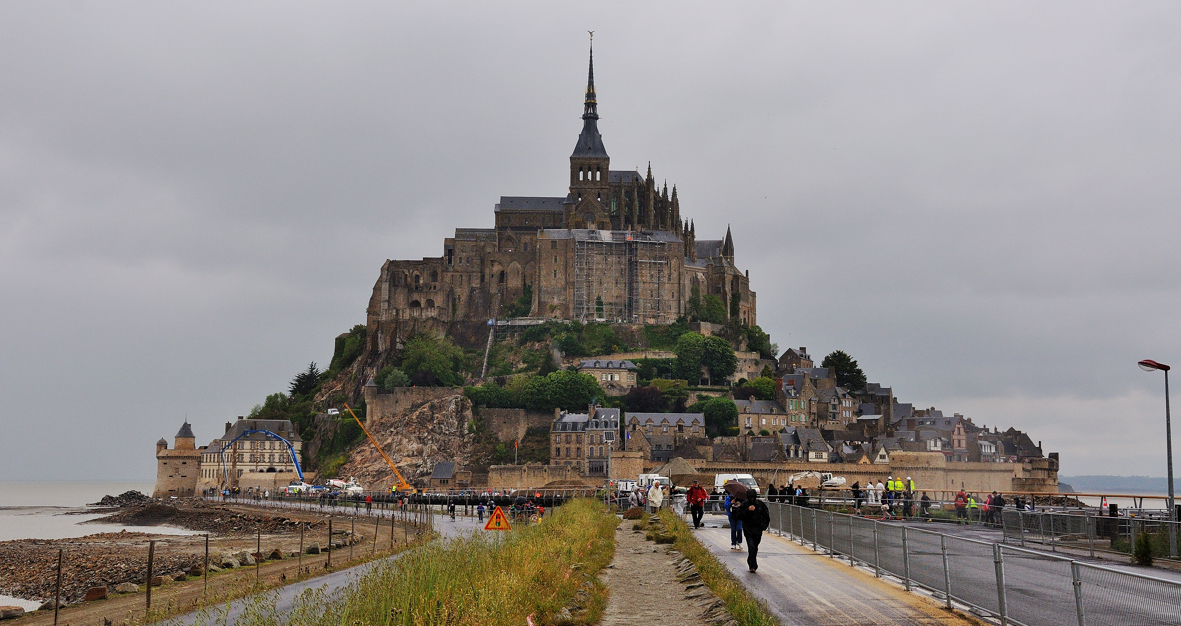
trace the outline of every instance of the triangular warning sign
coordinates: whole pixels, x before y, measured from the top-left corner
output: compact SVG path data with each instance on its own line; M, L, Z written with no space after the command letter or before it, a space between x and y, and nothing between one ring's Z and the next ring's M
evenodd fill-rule
M484 528L486 530L495 530L504 531L511 530L509 522L506 516L500 506L497 506L490 517Z

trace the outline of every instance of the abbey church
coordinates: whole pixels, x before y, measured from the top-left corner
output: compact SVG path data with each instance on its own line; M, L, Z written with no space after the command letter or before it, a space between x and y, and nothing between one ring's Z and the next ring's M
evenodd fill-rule
M407 327L505 317L511 306L515 316L635 324L666 324L685 314L690 297L695 293L716 295L742 323L756 325L755 293L749 289L748 275L735 266L735 246L728 228L723 239L697 239L694 222L683 219L677 189L656 183L649 164L648 172L610 170L610 159L599 130L592 50L580 134L570 158L568 192L564 196L544 197L502 196L494 208L495 228L457 228L453 237L444 239L443 256L418 260L386 260L368 306L369 337L379 352L390 348Z

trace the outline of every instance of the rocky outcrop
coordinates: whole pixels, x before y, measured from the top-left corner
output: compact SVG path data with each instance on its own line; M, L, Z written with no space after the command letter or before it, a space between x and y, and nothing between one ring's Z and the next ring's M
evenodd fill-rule
M473 418L471 402L458 390L451 394L441 397L434 397L422 403L388 415L371 414L365 426L408 481L424 484L437 462L453 461L459 466L468 465L472 451L473 437L467 426ZM374 445L366 438L350 451L349 461L338 470L337 475L354 477L368 489L388 489L395 481L393 473Z

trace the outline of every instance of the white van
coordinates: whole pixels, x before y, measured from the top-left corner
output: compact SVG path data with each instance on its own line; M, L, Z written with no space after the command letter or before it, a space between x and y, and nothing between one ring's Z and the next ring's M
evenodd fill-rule
M641 488L647 489L654 483L660 483L663 487L667 488L671 486L671 482L669 478L656 474L639 474L637 482L637 486Z
M761 495L761 491L756 480L749 474L715 474L715 491L719 492L723 491L723 485L728 482L732 481L736 481L741 483L749 489L753 489L755 493Z

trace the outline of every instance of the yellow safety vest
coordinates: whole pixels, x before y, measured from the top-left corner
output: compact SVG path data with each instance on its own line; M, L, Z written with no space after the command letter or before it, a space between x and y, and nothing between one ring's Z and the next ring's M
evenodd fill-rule
M915 485L913 480L912 480L910 481L909 482L909 486L908 490L912 492L916 491L915 490Z
M896 489L896 481L890 479L887 483L887 490L890 491L895 491Z

